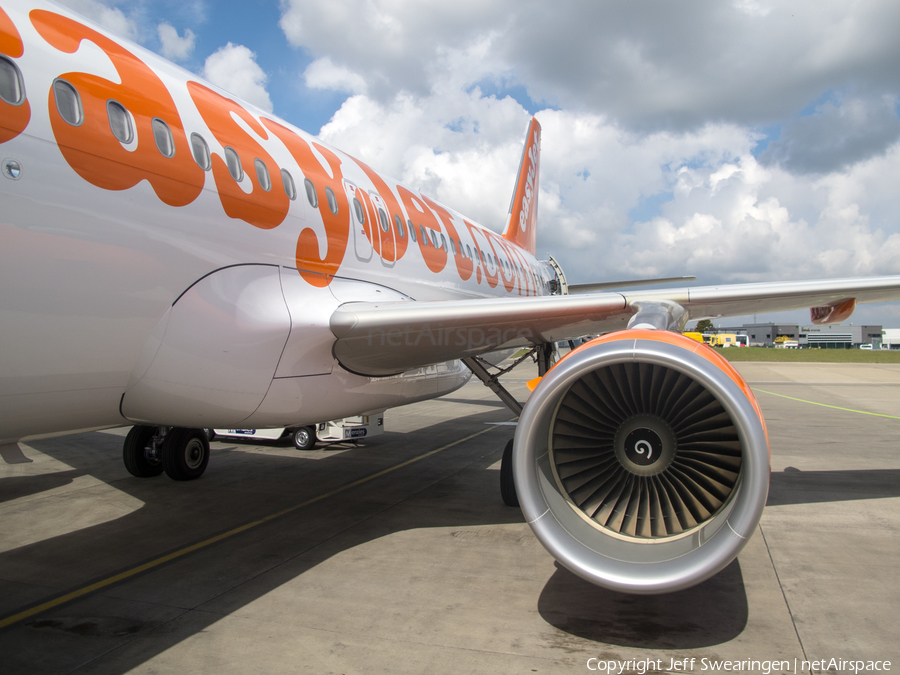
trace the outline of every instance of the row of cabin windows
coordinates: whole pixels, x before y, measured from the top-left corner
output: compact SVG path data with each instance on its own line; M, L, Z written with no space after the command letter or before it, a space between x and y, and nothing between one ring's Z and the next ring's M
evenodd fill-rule
M457 244L452 237L448 237L431 229L427 229L421 224L419 228L424 246L429 246L429 233L432 246L436 248L443 249L455 256L463 256L475 261L471 247L461 241ZM476 252L480 255L483 264L487 266L487 260L492 260L497 267L502 267L509 277L515 271L524 276L526 274L524 268L517 263L510 263L494 255L488 254L486 258L484 253L476 248ZM387 234L391 228L386 212L379 206L377 210L380 227ZM354 198L353 207L358 221L362 224L366 223L365 211L358 198ZM400 216L395 214L394 221L398 235L403 239L406 235L404 226ZM413 242L417 242L415 225L407 219L408 231ZM307 178L307 184L311 184Z
M65 80L57 79L53 86L58 112L68 124L79 126L85 121L80 96L75 88ZM110 99L107 103L108 119L112 135L124 145L130 145L135 139L133 117L122 104ZM151 124L157 149L166 158L174 157L175 152L174 140L170 128L162 119L153 118ZM208 145L201 135L192 132L190 139L192 156L197 164L206 172L211 169L211 157ZM224 150L227 169L234 180L238 182L243 181L244 173L238 153L227 145ZM15 66L0 57L0 95L5 100L18 91L6 82L10 79L8 68L3 65ZM264 191L271 191L272 183L268 168L261 159L255 158L254 165L258 183ZM293 178L289 172L283 169L281 175L283 188L290 200L296 200L297 192ZM317 205L314 185L307 178L306 183L307 195L313 207ZM329 208L337 215L337 202L330 188L326 188Z
M58 112L69 125L78 126L84 122L83 109L78 91L65 80L57 79L53 85ZM0 99L17 106L24 101L24 89L19 71L12 62L0 56ZM132 143L135 137L133 117L120 102L110 100L107 104L109 123L113 135L124 145ZM460 240L458 252L456 242L440 233L420 225L422 245L429 246L429 233L432 246L475 260L471 247ZM153 117L152 127L157 148L164 157L174 157L175 148L171 130L163 120ZM190 139L192 155L197 164L206 172L211 169L211 157L208 145L201 135L192 132ZM244 175L243 166L236 150L226 145L224 151L227 169L235 182L242 182ZM264 191L271 191L272 183L268 168L261 159L255 158L254 165L258 183ZM415 226L408 219L405 228L401 216L394 214L394 221L398 235L404 239L407 229L413 242L417 242ZM297 193L293 177L285 168L281 172L283 189L291 201L296 200ZM308 178L304 178L304 185L308 201L313 208L318 208L318 198L314 183ZM524 275L524 269L518 264L513 265L489 253L486 259L491 259L509 275L514 268ZM328 207L332 214L338 215L338 202L332 189L326 186L325 190ZM379 225L386 234L390 229L388 215L378 206ZM365 223L365 212L358 199L354 198L353 207L360 223ZM487 265L485 254L475 247L483 264Z

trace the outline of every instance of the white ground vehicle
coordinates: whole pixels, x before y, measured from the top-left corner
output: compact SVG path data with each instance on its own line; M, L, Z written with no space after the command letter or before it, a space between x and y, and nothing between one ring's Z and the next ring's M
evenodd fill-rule
M210 440L215 437L248 438L267 440L278 440L289 436L298 450L310 450L315 446L317 441L326 442L355 441L384 433L384 411L373 414L350 417L317 424L313 426L263 429L213 429Z

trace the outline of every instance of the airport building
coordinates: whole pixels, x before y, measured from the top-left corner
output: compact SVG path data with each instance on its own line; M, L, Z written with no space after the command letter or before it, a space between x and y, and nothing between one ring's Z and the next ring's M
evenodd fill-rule
M724 332L747 336L749 346L768 347L775 347L779 338L796 341L800 348L858 348L862 344L871 344L873 349L881 349L883 334L890 335L889 342L893 348L900 348L900 329L889 329L885 332L881 325L845 325L803 326L798 324L759 323L757 324L745 324L740 327L720 327L715 330L720 333Z
M896 328L894 329L883 329L882 334L882 349L900 349L900 329Z

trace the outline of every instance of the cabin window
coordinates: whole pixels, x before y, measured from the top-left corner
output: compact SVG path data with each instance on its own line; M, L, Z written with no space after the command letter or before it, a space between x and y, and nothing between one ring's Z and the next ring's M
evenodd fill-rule
M285 169L281 170L282 181L285 193L291 201L295 200L297 195L294 181L290 173Z
M438 236L439 236L437 232L433 230L430 230L430 232L432 243L435 248L441 248L441 245L439 241Z
M411 220L407 219L407 224L409 233L411 238L413 242L417 242L417 239L415 227L412 223Z
M474 260L471 248L467 244L466 246L466 250L467 256L470 260Z
M365 214L362 205L359 200L359 199L354 197L353 202L353 206L355 214L357 219L360 224L365 224ZM329 198L329 208L331 204L331 200Z
M239 156L235 150L227 145L224 149L226 163L229 173L236 182L241 182L243 178L243 171L241 162Z
M399 215L394 214L394 220L398 235L401 238L405 238L405 229L402 220Z
M162 120L155 117L152 121L152 127L157 148L162 155L169 158L173 157L175 153L174 143L171 131L168 125Z
M309 178L305 178L304 183L305 189L309 203L315 209L318 205L318 200L317 195L314 184L312 182Z
M338 215L338 203L335 195L333 191L330 187L326 187L326 196L329 209L333 215Z
M203 137L196 133L191 133L191 148L193 157L195 161L204 171L208 171L211 167L211 161L209 149L207 144Z
M421 225L419 226L422 239L422 242L423 246L428 246L428 236L424 226Z
M458 256L459 255L457 251L456 244L452 238L450 236L449 240L454 256Z
M78 126L82 124L84 120L82 106L79 94L72 85L63 80L58 79L53 82L53 88L58 112L63 119L71 125Z
M0 57L0 99L11 105L17 106L22 104L25 99L24 90L24 86L21 73L16 65L12 62L1 56Z
M120 143L126 145L131 143L134 139L133 128L130 115L122 105L116 101L110 100L107 104L108 119L112 133Z
M384 233L388 233L390 230L390 224L386 214L384 210L378 207L378 214L381 228Z
M256 158L254 161L258 183L263 190L267 192L271 190L271 178L266 164L260 159Z

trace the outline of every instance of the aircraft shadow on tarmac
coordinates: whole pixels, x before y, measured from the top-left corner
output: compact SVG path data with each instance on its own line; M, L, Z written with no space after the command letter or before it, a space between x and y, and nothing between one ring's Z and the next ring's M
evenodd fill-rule
M90 434L89 450L70 453L60 439L29 444L74 468L40 476L0 479L0 499L12 499L63 486L82 475L90 475L139 500L144 505L124 517L1 553L0 569L39 587L42 579L68 579L73 588L97 579L59 576L72 561L106 558L105 568L92 574L106 576L161 555L159 539L173 550L294 505L463 437L500 419L494 410L444 422L413 432L415 442L388 433L365 446L313 461L298 461L296 456L260 453L251 459L218 444L205 477L193 483L177 483L166 478L136 479L127 475L121 462L121 436ZM125 661L124 673L215 622L223 614L240 608L343 551L403 530L522 523L521 512L501 505L497 471L484 470L496 461L511 430L499 428L479 443L461 443L409 468L369 482L345 498L330 498L169 564L184 566L183 588L199 588L195 600L187 597L181 607L195 607L217 597L217 612L194 612L180 630L157 632ZM539 595L538 610L543 620L568 635L607 644L654 649L690 649L723 643L739 635L747 624L747 599L739 563L735 561L717 576L691 589L661 596L633 596L596 588L559 566ZM900 496L900 471L787 471L772 475L769 505ZM40 649L43 631L67 631L73 638L85 625L65 618L62 608L9 628L0 637L6 652L29 632L32 649ZM234 587L209 589L207 560L228 556ZM122 645L155 629L161 622L135 620L124 633L115 621L108 637ZM25 608L3 607L3 617ZM71 439L84 445L85 434ZM105 624L101 620L91 631L101 630Z
M748 604L739 562L735 560L716 576L690 589L661 595L647 596L625 594L593 586L557 564L557 570L543 589L538 604L539 613L548 623L569 634L600 643L644 649L693 649L713 646L732 640L742 632L748 620Z

